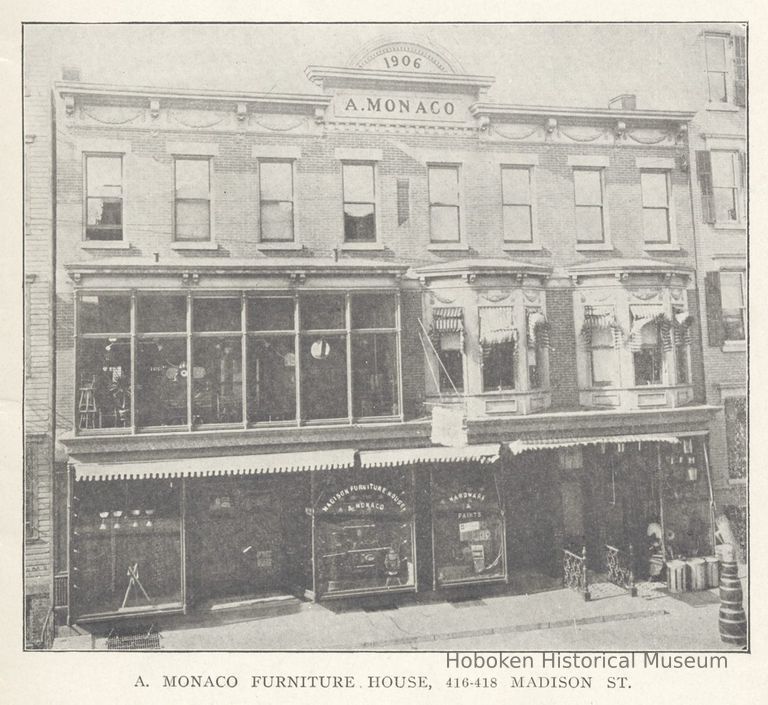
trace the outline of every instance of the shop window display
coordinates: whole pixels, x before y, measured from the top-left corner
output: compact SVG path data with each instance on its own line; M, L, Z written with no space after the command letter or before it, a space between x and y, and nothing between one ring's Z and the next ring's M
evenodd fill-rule
M347 389L347 352L345 335L305 335L301 341L301 373L302 417L307 420L344 418L348 416Z
M316 584L319 594L326 595L362 592L378 592L415 587L415 570L413 540L413 507L412 472L403 470L380 471L373 473L328 473L319 481L315 491L314 513L317 566Z
M481 466L463 468L458 472L453 468L432 470L431 489L433 508L433 521L435 576L438 585L449 585L507 578L504 539L505 531L501 501L493 469Z
M206 337L193 340L192 353L192 403L193 423L232 423L242 421L242 356L241 339L232 337Z
M296 362L294 337L273 336L262 338L249 338L247 356L248 361L247 380L248 420L255 422L270 422L294 420L296 412Z
M180 488L172 481L131 481L122 483L80 482L75 484L73 504L72 566L74 575L71 584L73 610L76 615L144 612L182 607Z

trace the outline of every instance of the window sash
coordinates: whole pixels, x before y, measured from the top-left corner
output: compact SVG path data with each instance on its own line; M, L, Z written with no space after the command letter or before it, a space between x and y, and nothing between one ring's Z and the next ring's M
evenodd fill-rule
M97 314L89 317L97 322L75 336L77 378L87 361L80 353L90 355L88 364L99 369L104 364L92 356L114 338L130 350L130 371L126 368L123 376L130 384L130 409L108 428L114 433L175 427L189 430L213 424L235 428L254 423L278 423L292 425L330 420L351 422L357 418L401 417L400 302L395 291L355 290L337 294L342 315L329 322L339 328L319 331L299 326L302 308L328 291L293 297L242 292L238 295L189 295L176 293L132 292L120 294L131 299L129 331L110 331ZM285 403L266 410L262 418L254 407L254 380L248 377L255 349L269 356L275 345L285 349L280 369L293 376ZM333 418L327 415L328 395L306 385L326 379L321 344L313 354L313 345L327 339L341 356L335 360L330 391L338 390ZM385 302L382 315L363 323L367 328L354 329L352 303L358 295L358 305L374 305L365 297L380 296ZM276 311L275 325L250 313L253 307L266 300L290 301L292 312ZM203 347L210 352L221 342L231 348L226 369L199 355ZM207 373L204 379L220 378L228 391L226 401L215 389L207 390L200 369L202 361ZM371 365L376 365L365 404L356 396ZM162 313L164 298L178 309L181 300L184 308L169 318ZM227 302L234 303L237 310L216 314L215 303ZM204 305L213 305L206 322L199 319ZM91 433L92 426L75 424L79 433ZM95 292L87 296L115 297L115 292ZM90 341L92 352L86 353L81 341ZM305 324L316 326L324 322L304 320ZM367 351L365 340L373 341L373 348ZM307 374L299 374L303 360ZM82 307L78 295L76 316ZM363 356L360 368L354 360ZM75 397L75 415L80 411Z

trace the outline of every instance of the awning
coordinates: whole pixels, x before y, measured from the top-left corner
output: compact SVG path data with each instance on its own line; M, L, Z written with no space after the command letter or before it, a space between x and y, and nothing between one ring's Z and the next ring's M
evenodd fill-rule
M584 338L588 347L591 345L593 331L610 330L612 334L612 340L614 348L620 347L623 332L615 316L615 311L613 306L585 306L584 311L584 321L581 332L582 337Z
M237 476L350 468L354 466L354 448L322 451L235 456L202 457L134 462L88 462L72 457L71 461L75 468L75 480L112 480L157 479L190 477Z
M642 343L641 331L647 325L654 322L658 323L665 319L663 308L661 304L634 304L630 306L631 322L631 327L627 342L629 348L634 351L640 350Z
M518 331L514 328L513 319L513 306L482 306L478 308L479 318L479 341L481 345L486 346L518 341Z
M447 333L461 333L464 331L463 316L463 309L460 307L437 307L432 310L432 330L435 334L440 335Z
M513 456L529 450L544 450L578 446L625 443L640 443L644 442L675 443L679 442L679 438L673 435L661 434L632 434L624 435L589 437L575 437L533 440L516 440L507 444Z
M493 463L498 459L500 447L498 443L493 444L473 445L462 447L437 447L364 451L360 452L360 462L362 468L372 468L398 466L423 463L446 463L451 462L474 461L483 464Z
M677 343L685 345L691 344L691 327L694 321L694 317L686 311L680 311L675 313L674 318L674 322L675 338Z

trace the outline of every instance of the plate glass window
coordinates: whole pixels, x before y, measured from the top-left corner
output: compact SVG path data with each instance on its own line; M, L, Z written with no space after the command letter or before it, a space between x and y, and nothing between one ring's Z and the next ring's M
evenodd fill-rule
M650 321L639 331L640 341L639 349L633 352L633 357L635 377L635 385L643 385L660 384L662 380L663 353L660 342L659 325L656 321Z
M529 243L533 241L531 205L531 170L527 167L502 167L502 201L504 238L505 242L524 242Z
M606 328L591 331L590 338L590 350L592 386L600 387L619 386L617 358L612 330Z
M89 155L85 157L86 180L86 240L118 241L123 239L123 202L122 179L122 155Z
M460 238L459 174L459 169L455 166L430 166L428 174L430 207L430 233L432 242L458 242Z
M601 169L575 169L574 178L577 243L604 243L603 191L602 174Z
M643 225L645 243L670 243L669 202L668 173L660 171L641 172L642 205L643 209Z
M746 322L745 309L745 277L743 272L720 272L722 319L725 341L745 341Z
M727 38L722 35L706 35L705 40L709 102L719 102L724 103L729 101L727 81Z
M175 173L175 240L180 241L209 241L211 236L210 219L210 160L206 158L176 158L174 163Z
M343 164L342 169L344 204L344 218L345 242L376 242L375 172L373 164Z
M261 241L269 241L288 242L294 240L293 163L289 161L276 161L274 162L263 162L259 165Z

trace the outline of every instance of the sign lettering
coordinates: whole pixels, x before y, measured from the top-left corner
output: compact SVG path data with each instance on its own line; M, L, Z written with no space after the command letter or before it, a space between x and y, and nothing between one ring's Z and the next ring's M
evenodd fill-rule
M445 121L457 122L465 119L465 107L452 98L399 96L355 94L336 95L334 103L335 115L344 118L425 120L438 122Z

